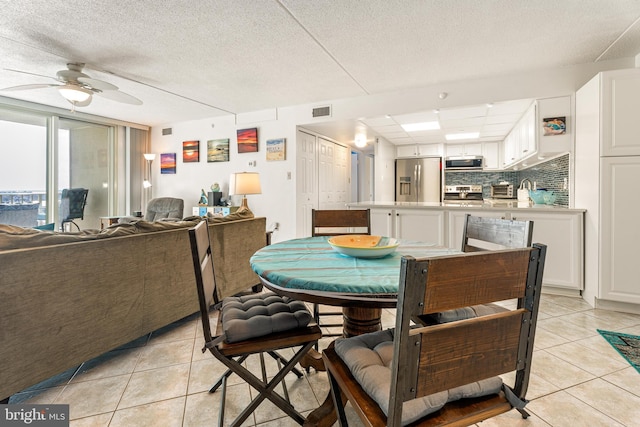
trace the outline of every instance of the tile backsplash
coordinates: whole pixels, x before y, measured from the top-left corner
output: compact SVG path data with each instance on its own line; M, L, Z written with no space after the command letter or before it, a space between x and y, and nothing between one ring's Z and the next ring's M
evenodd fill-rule
M569 206L569 198L568 189L565 188L565 179L568 183L569 175L569 153L522 171L465 172L453 171L449 172L445 172L445 185L478 184L483 185L483 198L490 198L490 185L505 181L512 183L517 189L522 179L527 178L536 183L538 188L553 190L557 197L555 204L563 206Z

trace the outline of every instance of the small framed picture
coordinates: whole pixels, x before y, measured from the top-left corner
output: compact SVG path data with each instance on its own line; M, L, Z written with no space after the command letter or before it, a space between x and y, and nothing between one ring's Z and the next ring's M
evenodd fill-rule
M280 138L278 139L272 139L266 141L266 161L281 161L285 160L286 156L286 138Z
M551 118L543 118L543 124L544 136L549 136L565 134L566 132L566 117L555 117Z
M251 128L247 129L237 130L237 137L238 153L258 152L258 137L257 128Z
M176 153L161 153L160 158L161 174L176 174Z
M199 141L195 140L190 141L183 141L183 163L199 162Z
M225 162L229 161L229 139L218 139L214 140L207 140L207 162Z

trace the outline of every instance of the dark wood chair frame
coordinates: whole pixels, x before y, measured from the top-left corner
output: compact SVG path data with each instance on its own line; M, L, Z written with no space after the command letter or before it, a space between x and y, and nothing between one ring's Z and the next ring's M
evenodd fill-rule
M500 393L471 399L463 399L449 403L439 410L412 424L424 426L449 425L470 425L516 408L525 419L529 415L524 409L530 373L546 249L545 245L536 244L528 248L478 252L419 259L407 256L402 259L393 359L391 371L391 391L388 418L375 401L364 392L332 346L323 351L323 359L329 375L332 393L341 426L347 425L343 404L347 398L366 426L400 426L403 402L505 373L516 371L514 387L505 385ZM466 306L500 301L517 298L517 309L441 324L431 323L426 315Z
M371 235L370 209L354 210L318 210L312 209L312 236L359 235ZM342 316L342 312L334 311L321 311L319 304L313 304L313 313L315 322L321 327L330 328L342 327L343 323L321 323L321 317ZM364 231L355 232L351 231L338 232L334 230L332 231L323 231L323 229L330 229L332 228L353 228L364 229ZM342 333L328 333L323 336L328 337L342 336ZM317 343L315 347L318 351Z
M304 418L291 404L283 380L287 373L293 371L295 366L322 335L318 325L313 325L233 343L227 343L223 333L222 316L219 315L215 334L212 334L209 313L212 307L216 308L220 306L215 289L215 274L206 219L189 230L190 241L205 344L202 351L208 350L229 369L224 373L209 392L213 392L222 384L221 408L218 425L224 425L224 418L226 394L226 380L231 373L235 373L243 379L259 393L234 421L233 426L240 426L261 403L265 398L271 401L299 424L304 424ZM259 354L262 370L262 380L241 365L245 359L252 354ZM279 371L271 380L267 381L263 355L265 352L278 361ZM288 360L278 354L276 350L296 347L294 356ZM275 392L275 387L282 382L284 398ZM303 376L298 370L297 375Z

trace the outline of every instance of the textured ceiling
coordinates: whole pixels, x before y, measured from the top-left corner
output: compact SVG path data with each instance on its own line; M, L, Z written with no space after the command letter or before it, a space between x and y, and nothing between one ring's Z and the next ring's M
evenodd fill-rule
M394 91L443 83L635 56L640 51L639 0L323 0L211 0L207 1L107 0L76 1L24 0L0 0L0 55L1 59L0 88L33 83L52 83L48 78L8 70L18 70L51 77L68 62L86 62L85 72L93 78L107 81L145 102L143 106L133 106L98 97L80 111L150 125L180 121ZM14 92L0 91L0 95L65 108L70 107L53 88ZM385 123L383 118L370 118L380 126L395 126L401 117Z

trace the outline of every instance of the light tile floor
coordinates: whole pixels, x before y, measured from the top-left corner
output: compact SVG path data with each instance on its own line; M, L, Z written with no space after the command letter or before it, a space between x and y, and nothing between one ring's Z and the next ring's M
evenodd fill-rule
M224 369L211 355L200 351L203 342L198 317L193 315L48 380L12 397L9 403L64 403L70 405L71 426L136 426L201 426L217 424L220 393L208 394L208 389ZM593 309L580 299L546 294L542 296L530 385L528 393L530 418L524 421L515 410L481 423L482 427L501 426L640 426L640 374L623 359L595 330L602 329L640 335L640 315ZM288 374L287 382L291 398L298 410L306 414L319 405L330 392L326 374L313 371L300 379ZM253 391L233 375L229 380L227 400L227 423L250 401ZM297 425L269 402L264 402L244 425L277 426ZM383 310L383 327L394 327L395 317L394 310ZM248 360L249 368L256 368L258 359ZM351 414L351 425L358 426L362 424ZM320 346L327 345L331 338L326 338Z

